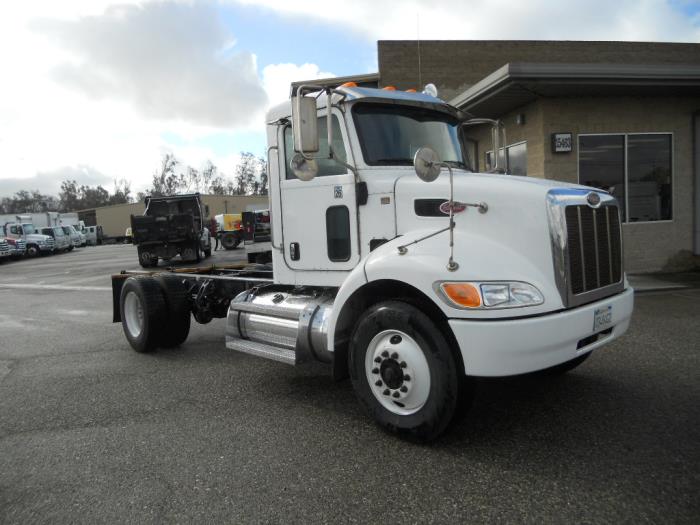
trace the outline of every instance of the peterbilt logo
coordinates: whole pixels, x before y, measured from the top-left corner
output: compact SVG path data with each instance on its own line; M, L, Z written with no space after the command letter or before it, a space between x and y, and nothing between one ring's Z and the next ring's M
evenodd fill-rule
M586 195L586 200L589 206L594 207L598 206L600 204L601 200L600 195L595 192L591 192Z
M460 213L466 210L467 206L466 204L460 202L454 201L452 204L452 210L453 214ZM439 206L440 212L446 215L450 215L450 201L446 201Z

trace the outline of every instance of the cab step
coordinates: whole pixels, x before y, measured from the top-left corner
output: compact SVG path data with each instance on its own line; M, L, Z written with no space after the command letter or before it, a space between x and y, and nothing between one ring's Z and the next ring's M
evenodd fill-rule
M256 356L274 360L291 365L297 365L297 356L295 350L283 348L249 340L247 340L231 337L227 337L226 348Z

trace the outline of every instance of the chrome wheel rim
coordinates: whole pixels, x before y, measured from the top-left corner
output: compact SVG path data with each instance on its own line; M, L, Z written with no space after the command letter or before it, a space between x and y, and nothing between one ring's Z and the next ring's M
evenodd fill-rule
M424 353L419 344L407 334L398 330L385 330L376 335L369 343L365 359L365 368L367 380L372 393L382 406L394 414L408 415L418 412L427 402L430 391L430 369Z
M127 330L132 338L136 339L141 335L144 325L144 310L139 296L135 292L131 291L126 294L124 305L124 316Z

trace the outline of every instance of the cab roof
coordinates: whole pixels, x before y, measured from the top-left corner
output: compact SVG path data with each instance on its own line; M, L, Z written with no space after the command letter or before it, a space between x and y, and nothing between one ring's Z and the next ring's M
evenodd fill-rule
M465 118L467 115L440 99L425 93L403 91L364 87L342 87L334 88L333 102L343 100L347 102L363 101L377 103L396 104L427 108L448 113L458 118ZM291 99L271 108L267 114L267 123L291 117ZM318 109L326 107L327 95L321 93L318 97Z

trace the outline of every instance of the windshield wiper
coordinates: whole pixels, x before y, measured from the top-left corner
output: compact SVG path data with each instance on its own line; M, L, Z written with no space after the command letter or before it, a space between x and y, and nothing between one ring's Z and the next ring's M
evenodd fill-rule
M443 161L444 163L450 165L448 166L466 169L470 169L469 168L464 162L460 161Z
M383 158L379 159L373 159L373 164L394 165L412 165L413 163L412 159L400 158Z

